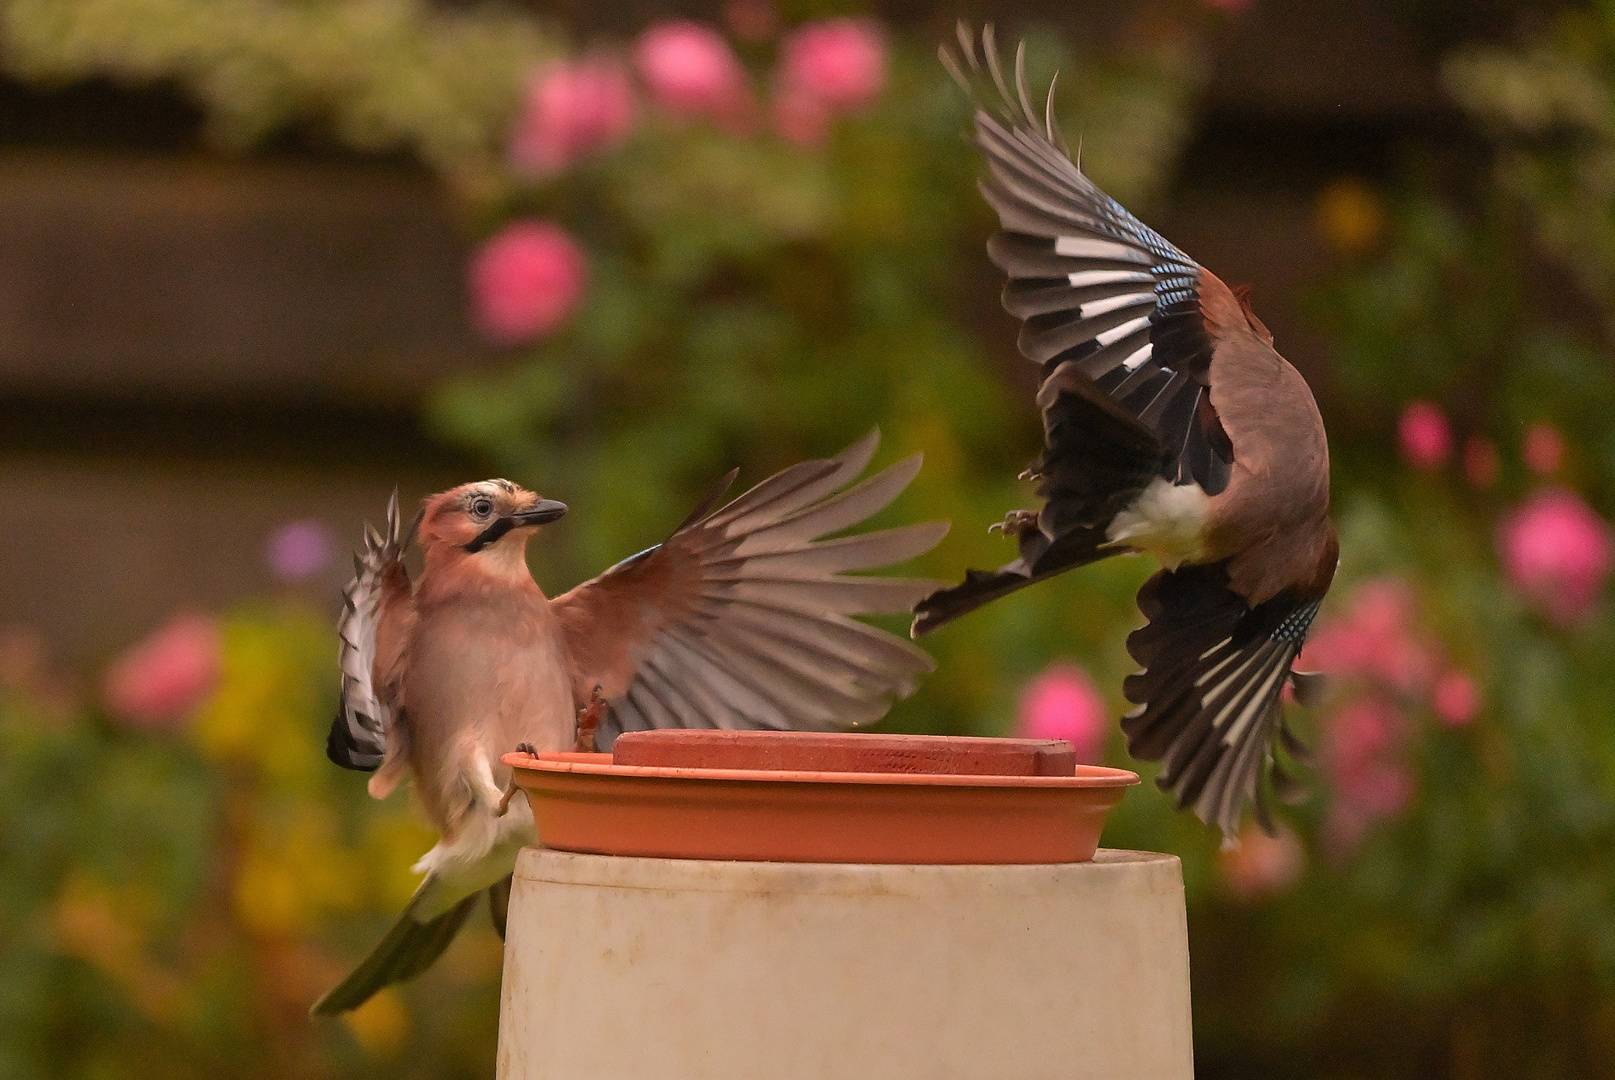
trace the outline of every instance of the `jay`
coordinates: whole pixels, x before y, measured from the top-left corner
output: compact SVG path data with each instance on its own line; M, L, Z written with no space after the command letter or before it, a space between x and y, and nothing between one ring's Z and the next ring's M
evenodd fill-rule
M799 462L715 511L735 471L665 541L552 600L544 596L525 563L526 544L537 529L567 513L567 507L502 479L467 484L425 499L414 529L425 559L413 584L403 562L406 545L394 494L384 536L369 529L339 624L342 696L326 749L336 765L370 771L369 794L384 799L407 773L441 840L414 867L425 876L395 926L353 973L312 1007L316 1015L355 1009L383 986L418 975L446 948L484 890L500 932L517 852L537 840L527 801L508 797L511 771L499 758L520 746L537 752L606 746L621 731L673 727L828 729L873 723L933 668L931 658L916 646L850 616L905 613L940 582L844 574L899 563L932 549L948 529L944 521L819 540L862 522L891 503L919 472L920 456L912 456L851 487L879 445L876 430L834 459Z
M1286 798L1296 791L1276 752L1305 757L1283 716L1280 696L1288 680L1303 703L1316 698L1317 677L1291 668L1338 565L1338 543L1329 515L1329 458L1324 426L1308 384L1274 349L1272 337L1245 299L1097 188L1071 159L1053 121L1052 86L1040 122L1025 89L1024 44L1017 55L1013 91L1002 70L990 26L982 35L983 59L962 24L959 39L968 74L945 47L941 59L966 90L990 78L1003 104L998 113L977 106L973 129L991 174L980 186L1002 227L988 242L989 257L1008 277L1002 304L1022 321L1018 349L1042 369L1036 401L1043 421L1045 449L1027 471L1043 501L1041 509L1013 511L998 528L1018 542L1018 557L995 571L969 571L964 581L918 603L912 633L918 637L996 598L1061 572L1117 554L1149 552L1163 567L1138 592L1137 603L1148 624L1130 635L1126 647L1143 669L1124 681L1124 694L1137 707L1121 720L1131 755L1163 763L1156 784L1232 839L1248 800L1269 832L1268 791Z

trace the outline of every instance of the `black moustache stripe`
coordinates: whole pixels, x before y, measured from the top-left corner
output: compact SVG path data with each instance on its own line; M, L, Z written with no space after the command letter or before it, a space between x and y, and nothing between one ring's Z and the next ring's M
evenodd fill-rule
M513 518L508 516L499 518L463 547L465 551L473 554L481 550L488 545L497 541L512 529L516 524Z

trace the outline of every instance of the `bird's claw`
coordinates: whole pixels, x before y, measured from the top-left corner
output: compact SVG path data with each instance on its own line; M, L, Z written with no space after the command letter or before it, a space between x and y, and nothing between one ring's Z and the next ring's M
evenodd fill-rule
M1039 512L1030 510L1015 510L1008 513L1003 521L989 526L989 533L1001 533L1007 537L1018 538L1029 532L1040 530Z
M602 695L603 686L597 685L593 688L588 704L579 710L577 718L577 726L575 752L584 753L596 753L595 737L598 726L607 703Z
M494 817L503 817L507 811L509 804L519 788L513 775L496 807ZM539 752L536 747L531 743L524 742L517 744L516 751L537 757Z

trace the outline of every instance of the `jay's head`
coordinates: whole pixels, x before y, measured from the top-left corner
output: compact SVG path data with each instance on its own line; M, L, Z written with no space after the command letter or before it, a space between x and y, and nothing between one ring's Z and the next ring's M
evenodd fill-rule
M568 508L561 502L543 498L507 480L495 479L462 485L428 498L423 507L418 533L423 547L452 546L472 555L488 550L509 547L519 551L535 529L564 515Z

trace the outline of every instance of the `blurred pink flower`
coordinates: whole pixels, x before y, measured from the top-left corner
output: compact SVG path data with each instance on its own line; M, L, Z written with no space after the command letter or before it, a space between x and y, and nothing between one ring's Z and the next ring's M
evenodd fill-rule
M1437 682L1432 692L1432 704L1435 711L1445 724L1456 727L1467 724L1475 718L1481 706L1480 693L1472 677L1460 670L1455 669L1443 675Z
M1311 635L1296 665L1304 669L1314 669L1338 675L1358 675L1380 680L1399 693L1413 695L1429 685L1434 675L1435 658L1430 647L1416 635L1417 619L1415 599L1406 584L1388 577L1362 583L1341 615L1319 624Z
M571 314L583 297L587 269L584 255L563 229L549 222L520 219L486 242L473 257L470 269L470 283L476 318L483 332L494 341L505 344L521 343L552 332Z
M1438 407L1428 402L1415 401L1405 409L1399 421L1398 430L1401 452L1410 465L1422 470L1436 470L1446 463L1452 453L1452 433L1446 416Z
M1350 797L1361 809L1376 818L1394 817L1406 810L1412 799L1413 791L1413 778L1407 766L1401 762L1390 761L1372 763L1362 771L1356 779Z
M843 17L803 25L789 35L782 45L781 96L799 96L817 102L831 111L854 110L872 102L884 88L886 76L886 54L884 40L878 26L869 20Z
M1238 15L1243 13L1253 6L1254 0L1203 0L1206 6L1230 15Z
M780 21L778 9L771 0L728 0L724 7L725 21L734 35L741 40L751 43L760 43L771 39L778 33Z
M664 108L683 115L703 116L731 123L743 122L751 112L752 100L746 72L724 38L712 27L689 21L677 20L656 23L641 34L634 53L641 76L657 102Z
M1525 463L1532 471L1544 476L1550 476L1559 469L1564 453L1564 441L1560 432L1551 424L1539 423L1529 428L1524 438L1522 450Z
M1464 449L1462 461L1465 476L1471 485L1478 488L1488 488L1496 481L1500 468L1498 452L1490 440L1478 436L1467 439Z
M1610 526L1573 492L1556 488L1536 493L1500 521L1496 540L1506 576L1513 586L1554 620L1567 625L1588 617L1610 573L1615 544Z
M266 554L269 567L275 576L285 581L297 581L313 576L325 568L331 561L336 546L330 529L319 521L311 519L291 522L274 531L269 537Z
M1405 717L1383 696L1371 694L1351 702L1331 716L1324 732L1321 760L1334 794L1324 831L1338 851L1353 848L1374 821L1400 814L1412 798L1413 780L1401 756Z
M1328 722L1324 753L1325 764L1332 777L1342 786L1349 788L1364 767L1392 747L1405 724L1404 718L1391 702L1382 696L1370 694L1353 700L1335 712Z
M1038 739L1064 739L1072 744L1078 761L1092 764L1101 758L1110 720L1104 698L1086 672L1071 664L1053 664L1029 682L1020 698L1016 730L1020 737Z
M602 55L571 62L556 63L536 73L529 83L523 110L513 131L509 153L512 166L522 173L539 177L556 174L584 156L616 146L626 137L633 123L634 99L628 75L620 59Z
M121 655L108 670L103 684L103 699L108 712L117 720L131 727L159 730L177 728L186 717L209 697L219 681L222 663L222 638L215 620L202 615L186 614L178 616Z
M1247 823L1240 833L1238 846L1228 847L1220 853L1219 860L1225 884L1235 897L1248 902L1282 894L1298 881L1305 867L1305 850L1294 833L1282 828L1277 836L1269 836L1252 823Z

